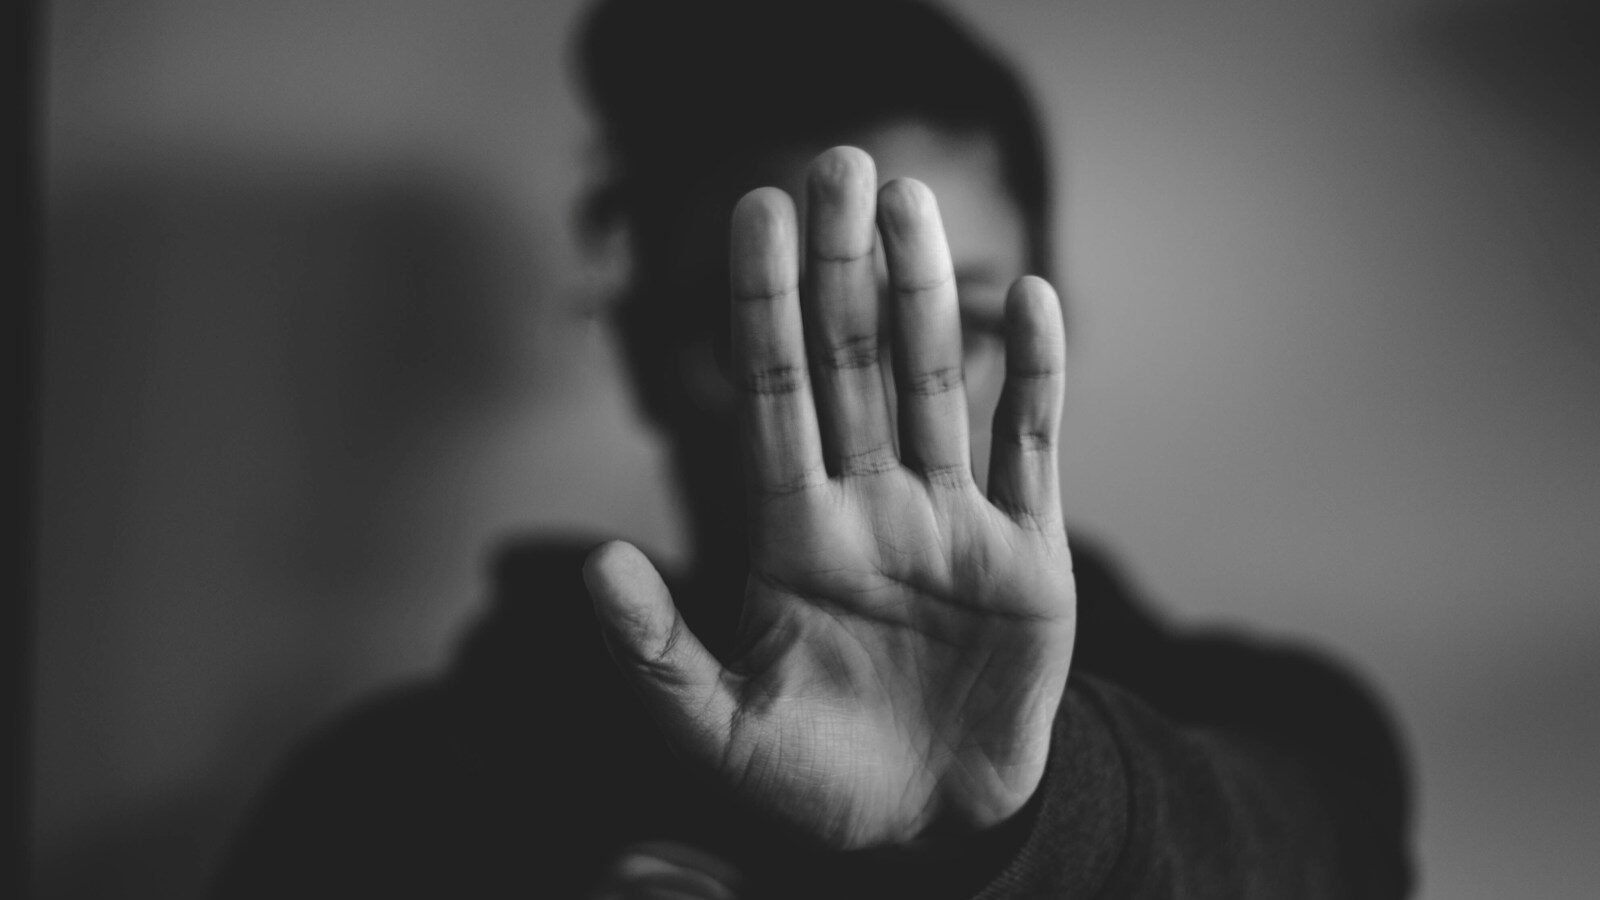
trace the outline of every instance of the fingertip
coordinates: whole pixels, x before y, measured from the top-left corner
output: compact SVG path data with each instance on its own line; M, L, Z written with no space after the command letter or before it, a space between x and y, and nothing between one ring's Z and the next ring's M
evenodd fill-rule
M863 191L870 197L875 190L877 176L874 160L865 150L849 145L839 145L824 151L814 158L808 170L807 179L808 186L814 195L827 199L840 199Z
M934 193L926 184L914 178L902 177L887 182L877 193L878 226L883 239L891 280L899 287L919 292L929 287L953 282L951 255Z
M593 600L609 610L624 606L629 596L635 594L655 576L654 568L640 550L624 540L612 540L599 545L588 554L583 565L583 578Z
M794 237L795 208L792 198L784 191L776 187L764 186L752 190L743 195L735 205L732 217L736 240L741 233L748 236L792 241Z
M873 160L864 150L850 146L836 146L815 157L807 172L807 222L808 252L812 258L834 261L852 261L862 259L871 253L875 239L873 222L877 175Z
M1007 294L1005 315L1008 322L1031 330L1046 329L1051 336L1064 332L1063 314L1059 297L1053 287L1047 280L1035 275L1024 275L1014 282Z
M1029 274L1017 278L1008 292L1008 305L1015 306L1021 311L1046 305L1059 307L1059 299L1054 289L1048 281L1039 276Z
M1066 350L1064 318L1058 296L1047 280L1029 274L1018 279L1008 292L1005 311L1005 326L1008 372L1027 375L1057 374L1064 369Z
M936 217L938 213L936 198L931 189L924 183L917 179L909 177L897 177L885 183L878 191L878 207L880 215L886 225L892 228L903 228L931 215Z
M620 540L611 540L599 544L589 552L585 559L583 573L586 584L592 592L603 583L618 566L625 566L630 555L640 552L630 544Z
M736 296L748 298L767 298L792 289L798 282L796 210L792 198L779 188L761 187L746 193L736 204L731 218L730 257L732 286Z
M1039 276L1031 274L1027 274L1018 278L1013 286L1013 292L1029 297L1035 297L1055 302L1057 298L1054 288L1047 280Z

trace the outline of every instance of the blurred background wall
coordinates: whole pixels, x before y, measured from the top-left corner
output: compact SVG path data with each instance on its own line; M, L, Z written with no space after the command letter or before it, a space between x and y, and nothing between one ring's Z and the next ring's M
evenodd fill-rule
M593 146L563 61L576 2L62 0L48 6L44 52L47 229L33 796L38 896L192 897L246 800L297 734L375 686L435 669L483 600L486 553L507 534L578 525L631 535L672 561L685 553L656 445L634 425L597 307L607 273L576 246L568 229ZM1071 516L1120 552L1144 587L1186 620L1224 620L1327 644L1375 680L1397 708L1419 768L1424 898L1600 896L1600 380L1600 40L1594 15L1575 5L1429 0L1286 4L968 0L957 5L1038 84L1065 178L1061 241L1076 341L1065 461Z

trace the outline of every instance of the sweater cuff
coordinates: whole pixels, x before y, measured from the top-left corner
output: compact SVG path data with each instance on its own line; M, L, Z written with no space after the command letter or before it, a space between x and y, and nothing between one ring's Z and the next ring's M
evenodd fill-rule
M1075 676L1069 682L1054 724L1047 768L1030 805L1032 812L1019 848L1001 872L975 896L977 900L1046 896L1073 898L1094 897L1121 856L1127 837L1130 795L1125 764L1104 713L1091 698L1082 678Z

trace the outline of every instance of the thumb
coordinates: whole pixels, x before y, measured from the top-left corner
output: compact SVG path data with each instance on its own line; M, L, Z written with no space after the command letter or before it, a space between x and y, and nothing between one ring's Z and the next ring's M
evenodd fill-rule
M715 763L727 742L736 704L730 675L689 629L677 609L661 576L640 550L627 543L613 540L591 551L584 565L584 578L612 656L644 699L647 707L669 740L681 750Z

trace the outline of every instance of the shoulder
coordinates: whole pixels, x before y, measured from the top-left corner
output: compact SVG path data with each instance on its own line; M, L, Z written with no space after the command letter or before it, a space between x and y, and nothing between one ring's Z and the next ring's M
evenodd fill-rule
M405 896L426 894L422 886L461 870L459 863L475 855L473 841L493 833L492 814L480 801L491 794L477 784L471 765L463 765L448 720L441 685L422 683L387 690L346 711L306 736L278 767L232 844L214 885L214 897L239 897L386 893ZM453 831L434 832L416 828L417 822L457 822Z
M1073 669L1076 679L1097 682L1137 700L1170 724L1185 729L1217 729L1273 744L1327 773L1361 773L1389 803L1388 818L1403 822L1409 815L1407 755L1388 705L1358 669L1312 642L1269 635L1239 625L1196 627L1168 622L1143 601L1113 557L1102 546L1074 535L1072 546L1079 593L1079 634Z
M521 863L540 839L539 829L554 823L570 836L608 828L603 804L591 803L603 755L580 751L602 740L637 736L646 723L626 710L632 699L617 681L582 588L582 561L593 542L579 537L512 541L496 551L490 571L494 602L467 629L448 668L429 679L388 688L350 706L303 737L277 767L237 833L215 883L215 897L302 895L497 896L498 885L524 882L528 877L560 878L584 871L583 853L569 854L556 869L539 872Z

